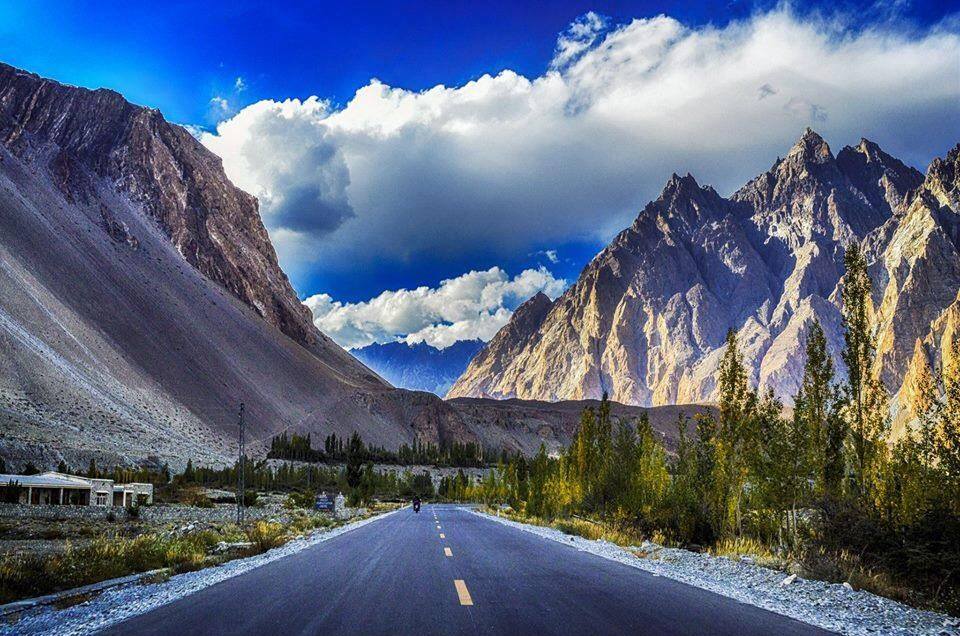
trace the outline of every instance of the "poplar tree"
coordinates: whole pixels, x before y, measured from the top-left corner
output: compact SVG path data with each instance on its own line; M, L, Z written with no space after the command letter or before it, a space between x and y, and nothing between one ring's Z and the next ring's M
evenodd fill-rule
M855 487L861 496L865 495L874 481L883 457L883 438L888 417L887 393L873 370L875 351L870 325L871 284L867 271L866 259L858 243L852 243L845 253L846 272L842 292L845 346L842 354L848 373L846 388L846 410L850 431L849 435L855 483Z
M727 334L726 347L720 366L718 381L720 419L714 444L716 463L713 485L716 489L713 501L715 518L718 531L722 533L732 529L740 530L742 515L742 495L747 476L747 453L756 441L751 418L756 399L748 384L747 373L738 345L736 330L730 329Z
M826 340L822 327L815 320L809 331L805 349L806 357L803 377L799 391L794 400L795 419L800 418L796 425L805 424L808 430L809 446L806 459L812 469L817 495L826 496L838 494L843 473L843 440L846 436L843 419L839 417L840 401L837 389L834 385L834 374L833 361L828 352Z

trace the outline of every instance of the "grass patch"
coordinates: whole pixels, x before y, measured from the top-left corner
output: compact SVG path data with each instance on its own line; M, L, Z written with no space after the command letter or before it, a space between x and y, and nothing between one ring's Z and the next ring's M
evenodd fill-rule
M46 594L153 569L168 568L175 572L186 572L202 567L208 550L224 537L210 530L179 537L148 534L130 538L119 536L102 536L81 547L68 544L64 553L45 555L6 555L0 558L0 603Z
M602 540L625 547L641 544L646 537L635 530L612 523L604 523L580 517L571 517L555 519L549 519L528 515L512 510L505 511L501 510L500 515L513 521L557 529L566 534L578 536L592 540ZM492 514L497 514L496 510L485 508L485 512Z
M286 529L282 524L264 521L257 521L246 529L247 540L252 543L256 553L262 553L285 543L291 538Z
M757 565L773 569L787 571L792 561L789 556L785 557L776 555L763 543L753 538L741 536L722 540L710 547L707 551L710 555L730 558L736 560L745 556L752 558Z

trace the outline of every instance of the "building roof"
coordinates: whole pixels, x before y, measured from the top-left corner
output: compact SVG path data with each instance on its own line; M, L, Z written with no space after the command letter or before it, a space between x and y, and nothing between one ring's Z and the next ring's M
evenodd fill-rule
M32 475L0 474L0 486L5 486L11 482L15 482L22 487L70 488L81 489L88 489L92 486L90 480L80 477L53 472L43 473L44 474Z

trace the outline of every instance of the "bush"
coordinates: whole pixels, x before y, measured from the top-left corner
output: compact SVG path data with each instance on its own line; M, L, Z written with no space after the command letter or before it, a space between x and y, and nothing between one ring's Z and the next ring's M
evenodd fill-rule
M298 491L296 492L290 493L284 502L285 507L292 510L297 509L311 509L315 506L316 496L313 492L306 492Z
M277 523L262 521L258 521L246 529L246 533L249 541L252 542L257 553L262 553L279 546L286 542L287 537L283 526Z
M180 493L178 498L181 503L191 506L201 508L212 508L214 504L199 488L191 487L189 488L184 488Z

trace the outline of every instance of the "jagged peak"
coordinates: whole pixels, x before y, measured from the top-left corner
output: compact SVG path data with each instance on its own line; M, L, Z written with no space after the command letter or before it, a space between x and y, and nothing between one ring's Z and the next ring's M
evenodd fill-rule
M542 291L538 291L537 293L517 307L515 313L530 311L536 308L551 305L553 301Z
M825 163L834 159L833 155L827 142L817 133L812 128L807 127L799 139L790 150L786 158L801 161L804 163Z
M670 201L679 198L690 198L698 195L704 190L692 175L688 172L685 176L681 176L674 172L662 190L659 198L663 201Z

